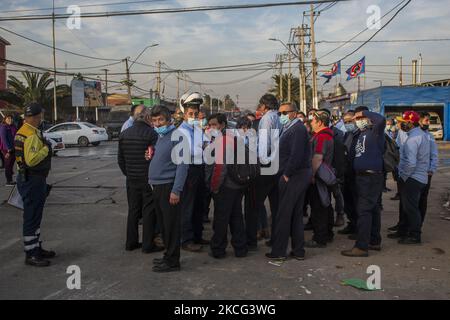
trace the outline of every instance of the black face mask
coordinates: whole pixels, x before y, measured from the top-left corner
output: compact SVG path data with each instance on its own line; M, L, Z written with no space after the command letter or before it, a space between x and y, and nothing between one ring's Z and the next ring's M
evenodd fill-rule
M407 123L401 123L401 129L406 132L407 132L411 130L411 125Z
M426 131L429 130L429 125L422 125L422 128L421 126L422 130Z

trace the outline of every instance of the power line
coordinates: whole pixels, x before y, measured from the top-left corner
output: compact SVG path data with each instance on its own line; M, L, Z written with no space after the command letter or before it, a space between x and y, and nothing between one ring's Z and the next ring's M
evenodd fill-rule
M306 1L285 2L275 3L243 4L233 5L211 6L184 7L182 8L166 8L162 9L140 10L119 11L103 12L90 12L82 14L84 18L112 17L117 16L145 15L152 14L177 13L199 12L208 11L230 10L245 9L268 8L272 7L293 6L337 2L342 2L353 1L351 0L340 0L336 1L326 0L308 0ZM0 17L0 21L13 21L36 20L65 19L69 18L71 14L55 14L54 16L47 14L41 15L28 15L8 17Z
M375 43L391 43L412 42L437 42L450 41L450 38L438 38L436 39L403 39L383 40L373 40L370 42ZM338 40L320 40L322 41L317 41L314 43L318 44L325 43L329 44L344 43L363 43L366 41L364 40L356 40L352 41Z
M354 36L347 41L345 42L341 45L330 51L318 58L319 60L333 53L341 48L346 44L353 40L366 31L369 30L369 27L366 27L366 28L359 32ZM403 3L407 0L402 0L395 6L384 15L375 21L375 22L379 22L380 21L392 12L397 8ZM328 64L326 65L330 65L332 64Z

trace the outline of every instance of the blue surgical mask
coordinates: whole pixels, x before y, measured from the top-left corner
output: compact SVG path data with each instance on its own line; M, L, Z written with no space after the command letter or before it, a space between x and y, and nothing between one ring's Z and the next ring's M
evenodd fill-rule
M207 123L207 119L203 119L201 123L202 128L206 127Z
M188 118L187 123L192 126L199 126L200 124L199 120L194 118Z
M285 126L291 121L288 115L281 115L280 117L280 121L283 126Z
M171 126L162 126L160 127L156 127L154 128L157 134L161 136L165 135L169 130L170 132Z
M351 132L355 131L356 127L357 126L353 123L347 123L344 125L347 132Z

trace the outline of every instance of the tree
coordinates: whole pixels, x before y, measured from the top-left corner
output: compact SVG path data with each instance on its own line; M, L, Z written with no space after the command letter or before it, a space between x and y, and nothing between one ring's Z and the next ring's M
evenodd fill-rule
M50 110L54 109L50 107L53 105L53 88L48 88L54 81L49 72L42 74L26 71L21 73L25 81L23 82L14 76L9 76L9 80L7 82L8 86L8 90L0 92L0 99L6 102L19 107L23 107L32 102L37 102L44 106L45 109ZM65 85L58 85L56 88L57 98L62 98L71 94L70 86Z
M292 101L295 102L298 107L299 105L299 78L291 75L291 93ZM272 93L280 100L280 75L276 75L272 77L274 85L270 91ZM288 101L288 84L289 74L283 74L283 86L282 90L283 94L283 101ZM311 86L307 84L306 87L306 102L308 109L312 108L312 90ZM322 95L322 92L318 92L319 99Z

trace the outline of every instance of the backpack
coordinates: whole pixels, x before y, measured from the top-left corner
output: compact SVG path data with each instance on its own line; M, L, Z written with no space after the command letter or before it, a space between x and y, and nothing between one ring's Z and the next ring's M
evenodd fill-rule
M384 164L384 171L387 172L394 172L396 167L398 166L400 159L400 155L399 148L396 142L389 135L385 134L385 151L383 156Z
M344 175L347 164L347 149L343 140L343 137L341 137L333 131L333 153L332 166L335 170L336 171L336 175L340 180ZM332 135L328 132L324 132L327 134L331 136Z
M227 173L229 178L235 183L241 186L247 186L253 181L260 175L260 165L258 160L256 164L250 164L249 162L250 156L252 153L247 145L244 145L245 149L245 163L241 164L237 164L237 137L234 137L234 160L232 164L227 164ZM223 144L225 149L225 142L224 144Z

